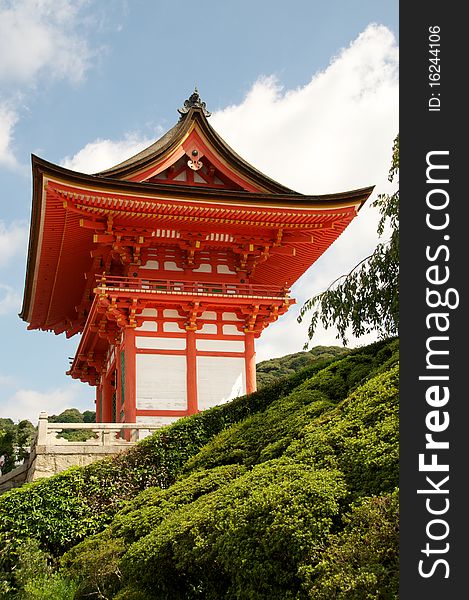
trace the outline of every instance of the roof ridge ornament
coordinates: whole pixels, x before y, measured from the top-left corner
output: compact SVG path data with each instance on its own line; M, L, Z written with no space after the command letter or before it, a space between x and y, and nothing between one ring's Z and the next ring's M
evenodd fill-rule
M208 117L212 114L206 109L206 103L201 100L197 87L195 85L194 91L187 100L185 100L183 107L178 109L178 111L181 115L181 118L188 113L191 108L200 108L203 112L206 117Z

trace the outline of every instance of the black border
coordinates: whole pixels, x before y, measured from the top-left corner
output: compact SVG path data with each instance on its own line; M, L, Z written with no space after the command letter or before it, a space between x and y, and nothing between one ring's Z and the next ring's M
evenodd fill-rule
M463 18L464 3L428 1L424 3L400 2L400 37L401 59L400 84L400 222L401 244L400 289L401 391L400 417L401 427L401 470L400 597L404 600L418 598L429 600L469 597L465 581L469 574L469 532L467 510L469 503L469 384L469 367L466 348L469 329L467 322L467 283L469 255L466 209L469 202L466 136L469 129L464 89L468 70L465 64L468 54L469 24ZM446 407L450 418L449 428L437 438L449 440L449 449L439 451L439 462L449 463L449 473L434 473L435 482L449 475L447 486L450 508L444 516L449 526L449 534L444 541L431 543L436 547L449 543L448 553L435 554L429 560L421 551L427 542L426 525L433 517L425 509L425 495L417 494L418 489L429 488L424 476L432 474L419 472L418 455L425 451L426 416L431 407L426 403L425 391L430 383L417 379L426 373L426 340L432 333L426 328L425 317L431 311L426 304L426 270L430 264L425 255L427 245L435 249L440 243L447 244L451 255L446 263L442 258L439 264L450 266L450 280L445 286L455 288L459 294L459 307L448 311L450 320L448 349L450 354L443 359L448 364L450 399ZM450 224L445 232L451 239L442 241L443 233L429 229L425 222L427 210L426 201L429 185L426 181L427 152L448 149L449 184L444 186L450 197L448 209ZM439 25L441 37L441 84L438 89L429 87L429 29ZM436 566L432 576L425 578L418 573L419 560L426 559L424 571L438 558L447 559L449 567L449 577L445 579L446 567L442 564ZM428 102L432 92L440 93L441 111L428 111Z

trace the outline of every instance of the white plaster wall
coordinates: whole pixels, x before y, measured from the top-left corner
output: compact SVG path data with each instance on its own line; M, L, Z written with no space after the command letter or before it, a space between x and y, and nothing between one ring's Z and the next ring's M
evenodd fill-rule
M197 331L198 334L217 334L217 325L212 323L205 323L200 330Z
M159 424L166 425L170 424L176 421L181 417L171 416L136 416L136 422L151 425Z
M228 312L224 312L222 315L223 320L226 321L238 321L240 320L235 313Z
M197 269L193 269L194 274L195 273L202 272L211 273L212 271L212 267L210 264L206 263L202 263Z
M163 325L163 331L166 332L176 332L180 333L182 331L186 331L180 327L178 323L174 322L164 322Z
M156 332L157 330L157 323L153 321L144 321L141 326L136 328L135 330L138 331L151 331Z
M216 405L222 404L236 397L246 393L245 367L245 358L217 357L198 356L197 361L198 403L199 410L203 410Z
M217 273L222 274L236 274L236 272L232 270L228 267L229 266L224 264L221 264L217 265Z
M164 270L171 271L183 271L183 269L178 267L174 261L165 261L164 264Z
M186 342L185 338L170 338L150 337L136 336L136 348L147 349L177 350L184 350L186 347Z
M205 351L226 352L244 352L245 350L244 340L237 341L225 340L219 340L197 339L196 342L196 346L197 350Z
M116 347L112 346L109 352L107 361L106 368L109 369L115 357L115 348Z
M222 330L223 328L223 334L228 335L244 335L244 333L243 332L238 330L238 329L235 325L227 324L228 325L223 325Z
M217 313L213 311L206 311L202 313L201 318L205 320L216 320L217 318Z
M157 310L154 308L146 308L141 311L142 312L137 313L138 316L148 316L157 317Z
M136 393L137 399L136 403L137 409L154 410L187 410L186 363L186 356L179 356L148 354L136 354Z

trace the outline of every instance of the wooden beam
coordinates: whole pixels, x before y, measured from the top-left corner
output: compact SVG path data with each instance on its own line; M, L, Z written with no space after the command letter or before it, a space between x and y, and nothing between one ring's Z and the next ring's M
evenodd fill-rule
M82 227L88 229L92 229L98 231L105 231L106 227L106 225L104 222L85 219L86 218L81 218L79 221L80 227Z

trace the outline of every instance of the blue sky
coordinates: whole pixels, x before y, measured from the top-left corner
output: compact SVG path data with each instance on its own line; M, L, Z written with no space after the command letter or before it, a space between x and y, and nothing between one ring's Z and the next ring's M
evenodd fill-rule
M230 145L255 166L282 183L304 193L328 193L374 184L380 192L386 189L392 141L397 132L398 2L393 0L267 1L222 1L105 0L0 0L0 334L0 416L36 420L41 409L53 414L69 406L92 410L95 389L67 378L68 356L73 356L79 337L69 340L51 333L28 331L18 316L23 290L31 200L30 153L83 172L94 172L121 161L155 140L178 120L177 111L196 85L212 114L211 123ZM365 256L375 243L376 214L368 207L347 231L293 289L299 304L264 333L258 345L258 360L301 350L306 334L295 321L301 303ZM337 344L333 331L320 331L314 344Z

